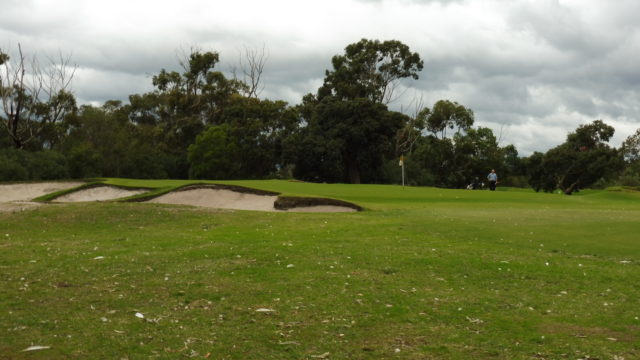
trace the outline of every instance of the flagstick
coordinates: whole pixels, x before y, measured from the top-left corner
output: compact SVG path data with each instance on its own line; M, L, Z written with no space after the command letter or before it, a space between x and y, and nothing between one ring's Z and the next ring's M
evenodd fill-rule
M405 176L404 171L404 155L401 155L399 163L400 167L401 165L402 181L402 187L404 190L405 179L404 181Z

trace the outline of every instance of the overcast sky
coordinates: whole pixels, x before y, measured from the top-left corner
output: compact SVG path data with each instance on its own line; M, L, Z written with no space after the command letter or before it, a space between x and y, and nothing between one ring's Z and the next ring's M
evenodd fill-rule
M229 72L237 63L243 49L266 49L268 56L264 73L262 98L287 100L291 105L299 103L304 94L317 91L333 56L344 52L344 47L361 39L400 40L421 56L425 63L419 79L405 82L401 97L389 106L412 114L418 101L429 107L439 99L454 100L474 110L477 126L489 126L500 139L500 145L515 144L521 155L546 150L563 142L568 131L599 118L616 128L616 134L610 145L617 146L640 126L640 0L345 0L175 0L171 1L157 0L0 0L0 48L12 54L21 43L24 52L41 56L69 55L78 67L72 88L80 103L100 104L109 99L127 100L128 95L152 90L151 77L162 69L178 69L177 54L192 47L220 53L219 71Z

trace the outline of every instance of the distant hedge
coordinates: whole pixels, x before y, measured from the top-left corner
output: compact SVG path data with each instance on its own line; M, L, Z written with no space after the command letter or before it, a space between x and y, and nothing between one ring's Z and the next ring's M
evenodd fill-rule
M63 155L55 151L48 151L31 152L27 151L9 148L0 150L0 181L16 181L47 180L64 179L69 178L69 171L66 159Z

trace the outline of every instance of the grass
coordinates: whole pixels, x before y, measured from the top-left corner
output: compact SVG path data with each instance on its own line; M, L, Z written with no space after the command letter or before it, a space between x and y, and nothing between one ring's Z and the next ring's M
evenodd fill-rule
M282 181L231 181L223 183L279 192L288 196L328 197L354 202L366 210L355 213L277 213L199 209L190 207L142 203L113 203L51 204L32 211L0 215L0 358L15 359L155 358L264 359L615 359L640 359L640 241L640 194L632 191L585 191L571 197L512 190L491 192L373 185L314 184ZM186 184L182 181L106 179L107 184L163 190ZM51 346L43 351L21 352L30 345Z

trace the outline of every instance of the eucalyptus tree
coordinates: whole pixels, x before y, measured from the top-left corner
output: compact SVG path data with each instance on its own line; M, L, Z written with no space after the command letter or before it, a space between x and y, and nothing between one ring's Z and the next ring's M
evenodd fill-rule
M163 69L152 79L155 90L149 93L130 96L130 120L139 125L151 128L157 148L172 159L173 169L168 176L180 178L188 177L189 164L187 157L187 149L208 126L222 124L221 114L233 96L242 92L246 85L234 79L229 79L221 72L216 69L219 59L218 52L203 52L198 49L194 49L180 60L181 72Z
M621 177L620 181L622 185L635 186L640 186L640 128L635 133L629 136L623 143L621 147L621 153L625 162L625 169Z
M549 192L558 189L569 195L581 188L587 187L604 178L611 178L617 176L624 166L622 156L617 149L610 147L607 143L614 133L614 128L606 124L601 120L596 120L589 124L579 126L576 131L568 134L566 142L550 150L542 156L536 154L535 158L529 161L530 183L536 191L542 190Z
M412 52L408 46L397 40L380 41L376 40L363 39L358 42L347 46L343 55L335 55L332 59L333 70L326 70L323 86L318 91L318 97L322 99L326 96L334 96L341 100L347 100L361 98L366 98L374 102L387 104L394 99L394 92L400 79L409 78L418 79L418 74L423 68L423 63L418 53Z
M442 139L446 136L447 129L456 129L456 134L467 130L474 124L474 114L472 110L456 102L448 100L439 100L434 105L432 109L425 108L419 115L425 119L427 130L435 134L440 133Z
M393 99L393 91L396 84L403 78L418 79L418 73L423 67L423 62L417 53L411 52L408 46L396 40L383 41L363 39L356 43L348 45L343 55L337 55L332 58L333 69L326 71L324 82L315 95L309 94L303 100L299 110L305 126L297 137L298 141L297 148L305 150L296 157L296 176L306 179L321 181L348 181L352 183L369 182L373 180L385 157L393 157L396 143L395 136L408 120L407 116L389 110L386 104ZM362 173L367 174L363 180ZM315 144L310 149L309 144Z

